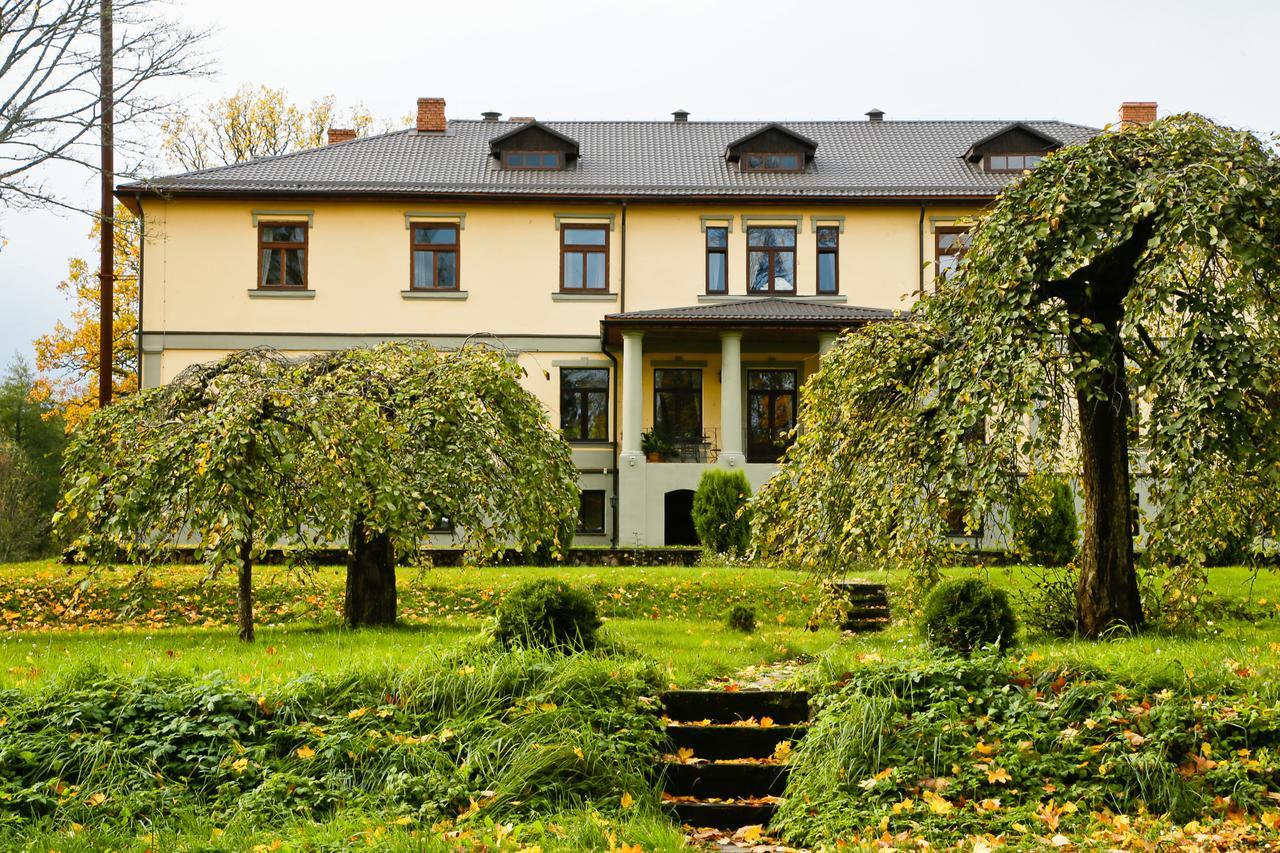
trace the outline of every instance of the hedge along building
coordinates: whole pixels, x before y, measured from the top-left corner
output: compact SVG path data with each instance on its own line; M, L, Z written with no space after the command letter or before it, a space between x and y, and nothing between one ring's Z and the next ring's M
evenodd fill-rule
M527 384L573 446L583 492L578 542L624 546L692 543L691 494L706 466L743 469L755 487L771 474L795 421L799 388L841 331L903 318L917 296L943 279L964 245L965 222L1043 155L1098 132L1093 128L1053 121L889 121L876 109L863 121L695 122L683 111L662 122L604 121L543 122L488 113L480 120L446 120L443 99L423 98L413 128L366 138L333 129L327 147L119 186L117 196L143 218L141 381L144 388L168 382L188 365L261 344L297 354L410 338L449 348L482 338L508 348L527 372ZM1152 104L1124 104L1122 122L1153 119Z

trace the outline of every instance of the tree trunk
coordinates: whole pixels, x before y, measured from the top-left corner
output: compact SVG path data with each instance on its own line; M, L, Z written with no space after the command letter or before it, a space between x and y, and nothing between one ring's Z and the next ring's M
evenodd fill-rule
M1095 639L1117 626L1136 630L1142 626L1143 618L1134 562L1133 526L1128 439L1129 398L1124 355L1119 334L1125 286L1090 293L1083 313L1094 325L1071 335L1071 344L1077 353L1097 358L1101 366L1078 380L1077 391L1084 511L1084 524L1077 598L1077 619L1081 633Z
M384 532L372 532L365 526L363 517L357 517L353 523L349 541L346 592L344 609L346 623L352 627L394 625L397 617L395 551L390 535Z
M253 573L252 550L252 539L248 538L241 544L240 553L241 560L238 572L238 611L239 639L246 642L253 642L255 638L252 571Z

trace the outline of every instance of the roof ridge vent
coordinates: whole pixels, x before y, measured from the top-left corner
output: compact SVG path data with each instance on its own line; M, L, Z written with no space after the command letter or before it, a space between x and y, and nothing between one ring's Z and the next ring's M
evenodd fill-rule
M865 114L870 122L882 122L885 114L884 111L877 108L873 108L865 113Z
M674 122L679 123L687 123L690 115L689 111L681 109L671 112Z

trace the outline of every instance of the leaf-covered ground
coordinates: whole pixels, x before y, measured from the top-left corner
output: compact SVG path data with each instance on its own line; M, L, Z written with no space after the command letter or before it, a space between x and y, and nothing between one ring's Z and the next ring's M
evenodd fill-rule
M822 695L812 735L776 761L791 763L796 773L777 835L740 833L737 843L763 850L793 845L953 849L1280 849L1276 757L1280 687L1280 585L1275 574L1225 568L1211 573L1215 604L1194 635L1149 634L1094 644L1025 635L1012 661L1000 665L947 663L926 654L905 618L883 633L850 637L805 628L818 591L802 573L742 567L401 570L403 627L351 632L340 627L341 570L329 566L303 575L268 566L259 571L260 639L251 646L234 640L231 576L203 585L198 567L166 567L139 581L126 569L85 577L54 562L0 566L0 817L0 847L36 850L337 850L358 847L398 850L670 850L691 843L715 846L724 836L681 832L662 816L657 787L623 780L625 768L652 763L659 753L596 699L619 689L637 701L669 684L744 687L793 682ZM593 589L607 618L608 651L568 667L506 657L486 643L481 632L506 588L545 573L566 576ZM747 636L727 628L724 615L736 602L755 607L761 627ZM1019 569L964 570L1016 588L1027 581ZM421 791L392 784L401 768L430 782ZM518 752L523 769L505 767Z

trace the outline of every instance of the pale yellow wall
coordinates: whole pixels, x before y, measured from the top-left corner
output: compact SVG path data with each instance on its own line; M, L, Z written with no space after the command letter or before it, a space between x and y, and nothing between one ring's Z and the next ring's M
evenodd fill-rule
M620 310L619 302L554 302L559 286L559 239L554 214L615 214L615 228L610 237L610 289L616 293L621 279L621 208L617 206L293 201L247 202L155 199L144 201L146 225L143 328L149 332L290 332L386 335L498 333L503 334L596 335L602 315ZM627 310L694 305L705 290L705 242L700 216L733 216L728 265L731 295L745 295L746 239L741 217L801 216L797 256L799 295L815 294L815 233L810 216L844 217L840 259L841 293L850 305L889 308L908 307L919 282L920 208L912 205L852 205L845 207L728 207L631 204L627 211ZM257 248L251 210L311 210L309 281L315 299L251 299L246 291L255 286ZM409 257L406 211L466 212L461 241L461 281L467 300L403 299L400 292L408 287ZM973 213L974 208L928 208L925 223L925 261L932 262L935 217Z

